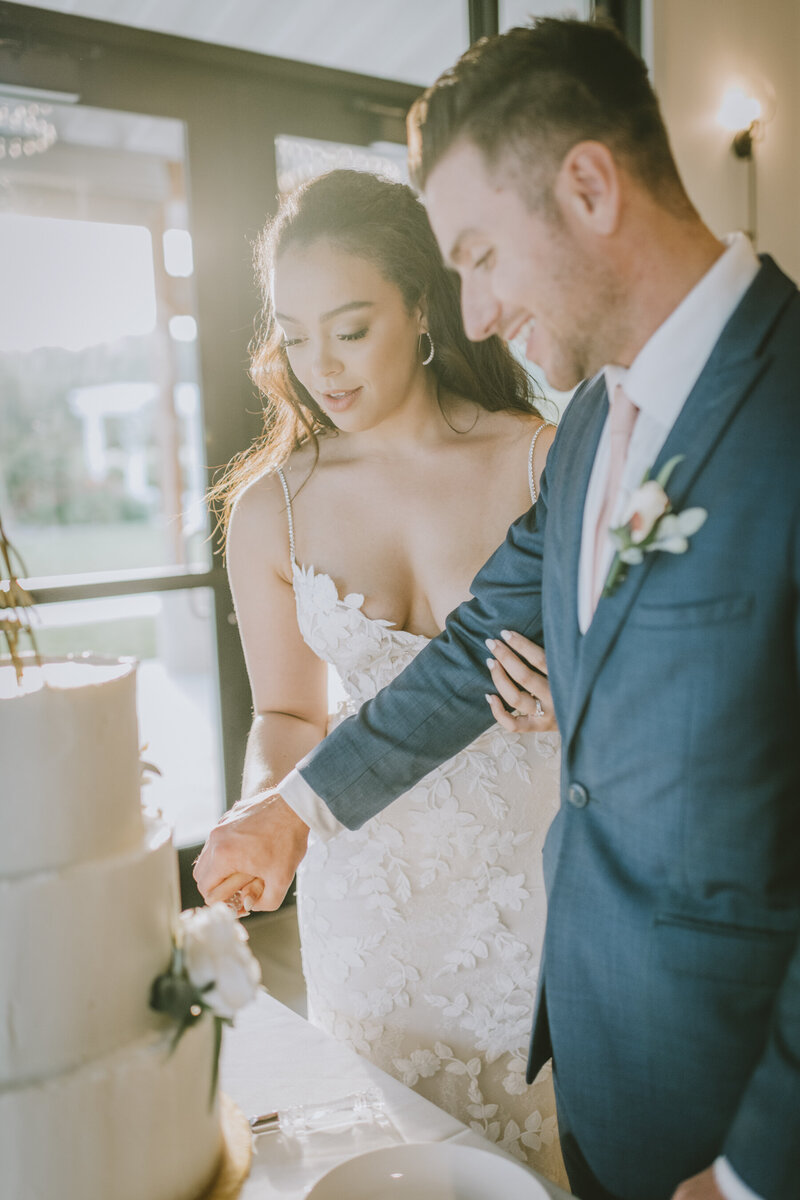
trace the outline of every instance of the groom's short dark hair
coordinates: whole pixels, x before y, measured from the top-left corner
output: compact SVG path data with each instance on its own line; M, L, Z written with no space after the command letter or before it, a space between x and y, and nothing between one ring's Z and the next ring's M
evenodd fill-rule
M559 163L572 146L585 139L603 142L666 208L691 209L675 165L656 96L649 82L646 65L611 25L599 22L545 18L477 42L417 100L408 115L410 168L413 184L423 190L430 173L455 142L463 138L480 149L490 169L505 159L518 163L524 176L522 189L531 207L549 206L552 186Z

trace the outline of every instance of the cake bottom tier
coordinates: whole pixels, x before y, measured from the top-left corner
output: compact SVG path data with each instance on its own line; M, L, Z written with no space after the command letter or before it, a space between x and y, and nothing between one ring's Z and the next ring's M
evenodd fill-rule
M196 1200L213 1176L219 1161L222 1146L218 1096L209 1104L214 1048L214 1031L212 1018L207 1014L183 1035L174 1052L170 1053L174 1025L86 1066L29 1086L0 1091L0 1161L2 1165L3 1195L26 1200Z

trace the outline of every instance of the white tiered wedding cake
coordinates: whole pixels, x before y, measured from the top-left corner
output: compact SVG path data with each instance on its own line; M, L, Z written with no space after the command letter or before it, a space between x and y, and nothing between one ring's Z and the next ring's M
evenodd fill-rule
M176 1024L148 1007L153 979L169 967L179 908L176 859L168 828L160 819L142 813L133 663L85 658L25 667L21 689L11 666L0 666L0 1172L3 1196L24 1200L196 1200L214 1175L222 1147L218 1097L208 1103L214 1060L214 1022L208 1012L186 1031L170 1054Z

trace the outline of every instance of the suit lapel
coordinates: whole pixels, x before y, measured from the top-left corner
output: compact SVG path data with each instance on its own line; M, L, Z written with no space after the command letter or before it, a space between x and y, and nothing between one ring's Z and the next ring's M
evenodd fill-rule
M674 511L682 511L690 489L769 360L762 350L765 341L782 308L796 291L793 283L767 258L760 271L720 337L650 472L654 475L673 455L684 455L669 481L668 490ZM597 675L616 642L627 615L659 554L647 555L642 563L631 567L626 578L613 595L599 601L593 620L580 643L567 725L562 732L567 746L571 742L587 705ZM577 594L577 569L573 593Z

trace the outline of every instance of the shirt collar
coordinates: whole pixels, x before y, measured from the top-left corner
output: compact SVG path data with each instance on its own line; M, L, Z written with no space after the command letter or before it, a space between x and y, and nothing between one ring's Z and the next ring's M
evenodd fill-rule
M608 397L620 382L638 408L666 429L671 428L709 357L722 331L758 272L760 264L749 240L743 233L735 233L723 238L728 247L644 345L629 368L609 363L604 369Z

